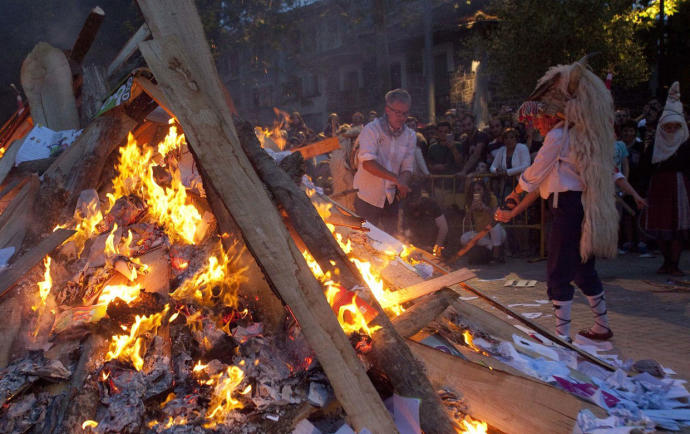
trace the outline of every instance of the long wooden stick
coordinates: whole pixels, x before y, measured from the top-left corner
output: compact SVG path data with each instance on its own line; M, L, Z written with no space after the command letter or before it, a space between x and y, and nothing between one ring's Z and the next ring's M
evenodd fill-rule
M616 371L615 367L588 353L561 339L547 329L525 318L519 314L476 289L471 287L462 281L459 285L464 289L478 296L500 310L510 315L516 319L544 336L550 340L577 353L577 354L591 362L608 370L612 371Z
M559 338L545 328L525 318L514 311L477 290L463 282L458 285L470 292L471 292L490 303L493 306L514 317L519 321L541 334L550 340L577 353L584 358L608 370L615 371L615 367L590 354ZM445 274L450 273L450 270L438 264L432 262L428 258L433 258L433 255L420 249L416 249L425 257L425 262L433 265L436 269Z
M9 268L0 274L0 298L15 285L19 279L42 259L76 232L72 230L63 229L59 229L41 241L37 246L30 250L10 265Z

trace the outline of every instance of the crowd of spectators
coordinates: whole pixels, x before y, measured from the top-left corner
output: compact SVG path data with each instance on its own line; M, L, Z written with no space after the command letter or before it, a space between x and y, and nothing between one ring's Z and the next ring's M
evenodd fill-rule
M402 206L402 233L417 246L438 252L445 247L447 255L457 250L491 221L491 210L501 206L522 172L531 164L543 140L537 129L528 127L518 121L511 106L504 106L493 115L485 126L479 126L474 115L470 112L451 109L438 118L436 123L423 123L411 115L404 124L416 133L415 165L411 193ZM652 176L659 170L652 162L655 136L663 105L656 99L652 99L633 117L629 108L618 108L615 113L615 128L616 136L614 160L615 166L641 196L646 197ZM671 262L679 255L678 244L652 235L645 228L648 210L636 210L639 203L623 191L617 191L621 222L619 254L634 253L652 257L652 249L659 249ZM474 249L474 261L502 261L506 252L513 255L538 253L539 237L529 233L525 225L540 225L539 204L527 215L520 229L497 226ZM380 116L374 109L365 115L361 112L353 113L350 123L342 123L337 113L330 114L321 132L315 132L306 125L298 112L291 113L285 133L289 147L298 147L326 137L338 135L352 141L353 154L357 152L356 140L364 125ZM673 268L665 263L660 272ZM690 170L687 165L682 171ZM679 271L676 263L674 271Z

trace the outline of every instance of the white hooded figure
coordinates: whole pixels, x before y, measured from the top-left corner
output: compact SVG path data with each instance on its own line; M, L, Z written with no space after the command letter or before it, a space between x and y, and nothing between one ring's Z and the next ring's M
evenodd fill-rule
M690 185L688 174L690 167L690 151L688 127L684 117L679 85L676 81L670 88L666 104L657 124L651 159L650 181L648 194L649 208L644 224L646 231L656 239L665 261L658 270L658 274L684 275L678 265L683 244L690 233Z

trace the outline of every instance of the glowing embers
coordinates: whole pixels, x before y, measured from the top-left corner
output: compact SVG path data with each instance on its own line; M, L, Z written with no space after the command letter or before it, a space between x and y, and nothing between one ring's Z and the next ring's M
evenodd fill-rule
M203 227L203 218L194 205L189 204L185 186L183 185L181 175L176 163L171 159L165 159L166 165L154 163L154 149L148 145L139 146L130 132L126 146L120 148L120 157L116 168L118 174L113 180L113 194L109 194L109 208L113 207L118 198L133 194L139 197L147 204L150 217L163 228L171 241L191 244L198 243L204 234L198 229ZM184 142L184 135L178 135L174 124L170 129L168 135L158 147L159 152L168 153L180 147Z
M255 133L260 142L262 147L267 148L276 148L281 151L285 149L287 144L287 133L285 130L289 121L289 114L275 107L273 107L275 118L272 128L263 128L258 125L255 129Z
M207 365L202 364L199 360L193 369L194 374L201 385L212 387L211 399L208 406L205 416L207 423L203 426L207 428L212 428L220 424L224 423L229 413L236 409L240 409L244 407L241 401L234 396L235 394L246 395L250 393L252 389L251 385L247 385L240 391L237 389L244 379L244 373L238 366L229 366L214 374L207 374Z
M149 333L155 335L164 318L167 314L169 310L169 304L161 312L147 316L136 316L134 324L129 329L129 335L113 335L105 361L116 359L131 363L138 372L142 370L144 362L143 357L146 351L144 335ZM126 327L122 326L125 331L127 331Z
M461 428L457 432L460 434L486 434L488 430L487 423L476 420L472 420L468 415L464 420L461 421Z
M50 273L51 259L50 255L44 258L44 265L45 269L44 274L44 280L37 283L38 288L39 292L39 296L40 300L38 304L31 307L34 311L41 307L45 306L47 298L49 294L52 287L52 281Z
M469 348L478 353L482 354L486 356L490 355L485 351L478 347L473 343L473 338L471 333L468 329L463 331L463 336L465 343Z
M128 304L130 304L138 298L141 291L141 287L139 283L131 286L125 285L107 285L103 288L96 304L108 304L116 298L120 298Z
M236 243L226 252L219 241L216 249L208 258L205 264L190 277L185 280L170 296L176 300L192 300L204 306L211 306L221 302L224 306L236 307L239 285L247 280L245 273L247 268L239 265L240 253Z

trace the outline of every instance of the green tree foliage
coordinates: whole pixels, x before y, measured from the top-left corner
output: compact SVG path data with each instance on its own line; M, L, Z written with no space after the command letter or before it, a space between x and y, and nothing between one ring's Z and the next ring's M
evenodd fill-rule
M498 18L498 23L487 35L475 36L472 41L476 56L483 52L488 53L485 59L497 85L507 95L524 94L533 88L538 78L552 65L569 63L589 53L599 53L589 61L595 72L603 75L612 70L616 75L616 83L631 86L648 79L649 72L643 46L634 38L639 24L630 18L633 8L629 0L612 0L605 2L598 0L493 0L487 10Z

